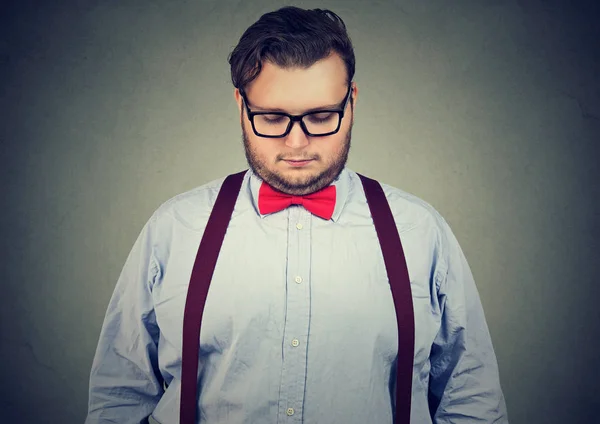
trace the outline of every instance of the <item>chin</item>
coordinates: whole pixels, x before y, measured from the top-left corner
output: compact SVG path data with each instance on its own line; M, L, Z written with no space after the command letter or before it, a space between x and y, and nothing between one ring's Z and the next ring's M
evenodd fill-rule
M313 179L319 175L319 173L312 170L312 171L304 169L293 169L275 173L283 180L290 184L296 185L300 185L304 184Z

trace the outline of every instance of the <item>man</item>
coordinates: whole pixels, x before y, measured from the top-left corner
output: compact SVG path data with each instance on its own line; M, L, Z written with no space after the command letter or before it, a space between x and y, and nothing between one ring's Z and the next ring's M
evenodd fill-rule
M399 341L396 311L380 243L359 176L346 167L358 90L354 81L354 53L342 20L331 11L285 8L264 15L244 33L230 57L235 99L239 108L244 147L250 170L244 174L210 284L202 316L198 358L196 423L393 423L396 405L396 372ZM128 257L108 308L91 372L88 423L178 423L180 416L184 311L197 252L224 178L177 196L160 206L147 222ZM414 352L409 397L411 423L506 423L507 415L494 352L474 281L463 253L445 220L428 204L396 188L382 185L404 251L414 315ZM309 208L312 197L326 192L334 197L329 207ZM287 199L289 207L273 207L273 196Z

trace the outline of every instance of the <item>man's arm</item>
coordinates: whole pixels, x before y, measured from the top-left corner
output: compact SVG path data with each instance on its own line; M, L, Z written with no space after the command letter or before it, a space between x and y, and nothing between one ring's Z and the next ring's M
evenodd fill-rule
M439 283L438 298L442 314L441 327L432 347L429 393L429 401L432 418L435 424L480 423L508 423L505 401L500 385L497 362L478 292L471 272L466 259L456 239L448 226L444 221L443 248L447 271Z
M152 283L158 271L158 266L152 256L151 219L144 227L134 245L121 272L106 313L92 367L90 378L88 413L85 424L101 424L108 423L131 424L147 423L147 417L151 414L163 393L162 380L158 367L157 347L159 332L156 324L151 293Z

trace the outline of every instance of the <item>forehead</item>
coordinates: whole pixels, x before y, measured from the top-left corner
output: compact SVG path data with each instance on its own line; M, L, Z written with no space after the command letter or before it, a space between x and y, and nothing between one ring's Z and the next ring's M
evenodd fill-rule
M267 109L283 109L293 113L299 113L305 110L319 107L325 105L331 105L340 103L347 91L346 76L346 69L343 61L336 53L319 61L307 68L282 68L270 62L265 62L258 77L245 88L250 103L254 108Z

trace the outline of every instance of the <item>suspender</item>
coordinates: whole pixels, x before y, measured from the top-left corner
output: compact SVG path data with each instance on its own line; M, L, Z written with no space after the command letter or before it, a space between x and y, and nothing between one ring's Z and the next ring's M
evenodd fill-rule
M198 250L192 272L185 305L183 324L182 369L180 415L180 424L196 424L198 404L197 392L198 376L199 341L201 324L204 307L213 273L222 244L246 171L228 176L223 183L210 216ZM380 185L377 181L358 174L363 185L382 251L396 311L398 332L398 353L396 367L396 393L395 424L409 424L412 392L412 373L414 353L414 316L409 276L401 243L390 208Z
M395 424L409 424L412 392L412 381L414 354L414 315L409 275L402 246L392 213L382 188L377 181L358 174L363 185L382 251L396 311L398 332L398 351L396 367L396 401Z

